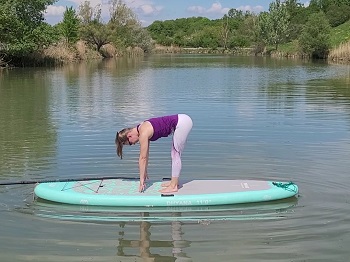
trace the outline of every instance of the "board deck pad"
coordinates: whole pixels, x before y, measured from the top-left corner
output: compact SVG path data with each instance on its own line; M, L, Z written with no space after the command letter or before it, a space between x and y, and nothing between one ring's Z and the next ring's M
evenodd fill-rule
M282 199L294 196L298 193L298 188L294 183L288 182L278 182L254 180L190 180L180 185L178 192L163 194L159 191L163 188L161 185L164 181L147 181L145 190L142 193L138 192L139 184L139 180L114 179L98 180L84 181L44 183L37 185L34 191L37 197L51 201L70 204L110 206L183 206L206 205L220 205L259 202Z
M196 194L215 194L235 192L242 192L248 189L252 191L257 190L266 190L270 187L266 181L249 181L249 182L241 180L194 180L183 184L177 192L171 194L183 195ZM122 195L141 195L138 191L139 183L138 181L128 181L115 179L115 180L104 181L100 180L94 181L85 181L77 182L72 185L66 185L62 190L73 190L76 192L86 194L97 194L104 195L102 194L115 195L117 194ZM164 182L147 182L145 190L142 194L149 195L159 195L162 188L161 184Z

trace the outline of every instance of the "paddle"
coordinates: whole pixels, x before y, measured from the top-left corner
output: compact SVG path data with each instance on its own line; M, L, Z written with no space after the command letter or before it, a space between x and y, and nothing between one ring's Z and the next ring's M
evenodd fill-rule
M44 183L61 182L70 182L79 181L98 180L117 179L133 180L137 180L140 178L125 177L107 176L103 176L101 177L95 177L75 178L67 178L57 179L37 180L29 180L10 182L0 182L0 185L11 185L30 184Z

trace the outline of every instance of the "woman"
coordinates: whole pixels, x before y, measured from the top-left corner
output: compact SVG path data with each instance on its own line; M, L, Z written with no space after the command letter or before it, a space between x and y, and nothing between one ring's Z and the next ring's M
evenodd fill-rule
M179 176L182 168L181 155L184 149L188 135L192 128L193 124L191 118L185 114L178 114L176 115L172 115L148 119L133 128L126 128L116 133L115 141L117 148L117 154L122 160L123 152L123 145L133 145L139 142L140 146L139 167L140 179L139 192L143 192L145 188L145 180L148 179L147 169L149 156L149 147L150 141L155 141L162 137L166 137L173 133L171 153L172 161L172 174L171 181L161 185L165 188L159 192L164 193L178 192Z

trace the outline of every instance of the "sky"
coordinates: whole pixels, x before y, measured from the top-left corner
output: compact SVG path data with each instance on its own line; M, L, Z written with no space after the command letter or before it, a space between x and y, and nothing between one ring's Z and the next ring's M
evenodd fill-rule
M248 11L256 13L263 11L268 11L269 5L274 0L222 0L218 1L212 0L124 0L123 2L134 11L143 26L147 26L156 20L170 20L178 18L195 17L199 16L206 17L210 19L217 19L222 17L232 8L244 11ZM53 5L47 8L45 16L47 22L53 25L61 21L66 7L72 7L76 9L84 0L59 0ZM104 20L108 22L109 14L108 8L109 6L109 0L90 0L91 6L93 7L100 4L102 8L102 15ZM301 0L298 2L307 5L309 1L305 0Z

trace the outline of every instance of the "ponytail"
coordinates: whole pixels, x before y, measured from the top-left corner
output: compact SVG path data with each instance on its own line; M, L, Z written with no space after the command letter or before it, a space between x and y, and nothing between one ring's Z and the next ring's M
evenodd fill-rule
M123 148L123 144L120 140L119 137L119 133L117 132L116 134L115 143L117 147L117 154L122 160L122 154L123 154L122 152Z
M128 142L127 133L133 129L131 128L125 128L120 131L116 133L115 143L117 148L117 154L122 160L123 154L123 145Z

